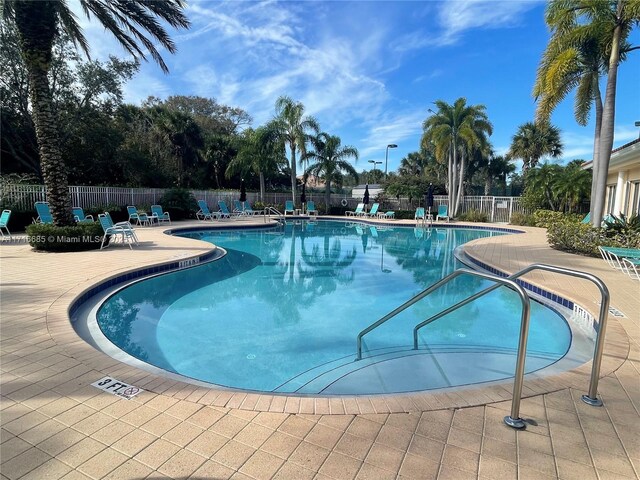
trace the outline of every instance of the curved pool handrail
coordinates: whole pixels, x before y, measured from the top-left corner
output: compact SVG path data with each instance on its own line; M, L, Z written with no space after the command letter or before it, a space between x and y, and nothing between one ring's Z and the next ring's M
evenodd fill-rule
M607 323L607 314L609 309L610 295L608 289L602 280L596 276L586 272L545 264L531 264L531 265L505 278L514 280L534 270L542 270L582 278L590 281L596 285L600 291L601 297L598 328L594 350L591 375L588 393L582 396L582 400L586 403L593 406L602 406L602 401L597 396L597 391L603 351L604 347L604 339ZM486 294L500 287L500 284L495 284L465 299L429 318L415 326L413 331L414 349L418 349L418 330L423 327Z
M265 224L267 220L267 216L271 217L271 214L276 214L279 220L283 220L284 219L284 215L277 209L273 207L269 206L268 206L264 208L264 214L263 216Z
M358 359L361 359L361 340L362 336L410 306L460 275L469 275L496 282L497 286L506 286L516 292L520 299L522 306L521 320L516 363L511 411L509 416L504 417L505 423L514 428L523 428L527 425L519 416L519 412L524 376L526 353L530 319L530 303L529 298L523 287L513 280L490 274L467 269L458 269L425 290L363 331L358 336ZM451 306L448 310L456 309ZM489 293L486 291L482 294Z

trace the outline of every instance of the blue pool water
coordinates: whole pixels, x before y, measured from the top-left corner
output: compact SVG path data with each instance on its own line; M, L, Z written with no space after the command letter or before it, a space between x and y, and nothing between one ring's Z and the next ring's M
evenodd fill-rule
M364 337L364 360L355 362L357 333L461 265L452 257L454 248L471 240L503 233L468 229L445 229L381 228L360 224L324 221L315 223L300 222L278 229L185 232L181 236L209 241L229 251L221 260L137 282L113 294L98 310L97 321L108 340L131 355L154 366L192 378L234 388L283 393L342 394L403 392L470 384L513 377L520 321L520 304L516 293L502 287L420 330L420 350L412 350L412 329L417 323L491 283L463 275ZM567 352L571 341L570 329L561 315L533 301L527 361L527 372L553 364Z

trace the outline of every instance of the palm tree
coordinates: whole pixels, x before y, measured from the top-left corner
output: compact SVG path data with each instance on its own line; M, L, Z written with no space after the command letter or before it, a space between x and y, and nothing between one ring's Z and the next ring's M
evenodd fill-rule
M488 145L487 136L492 135L492 126L488 119L485 105L466 105L466 98L458 98L452 106L441 100L435 102L438 111L424 121L423 126L424 133L421 142L423 148L433 145L437 159L444 163L448 158L448 187L449 209L453 217L457 214L463 192L463 184L465 176L465 166L472 150L477 148L486 149Z
M527 170L526 179L527 188L541 193L544 197L552 210L557 210L555 191L555 186L563 168L558 165L545 163L538 167Z
M289 147L291 158L290 164L291 176L292 199L295 203L297 179L296 170L296 152L300 151L303 157L306 150L306 145L310 138L308 131L318 134L319 130L319 126L316 120L312 117L308 116L304 117L304 106L301 102L297 102L287 96L280 96L276 101L275 108L276 112L276 116L272 122L267 127L275 132L277 137Z
M601 126L597 129L594 141L594 149L598 150L594 158L594 173L591 203L591 220L594 226L600 225L604 212L604 204L606 189L606 181L613 142L615 114L615 106L618 66L626 53L639 47L630 48L626 42L633 28L640 23L640 3L636 0L614 0L610 1L588 0L552 0L547 7L546 21L552 30L551 42L559 38L567 45L578 47L583 39L590 39L595 42L598 52L595 57L603 57L607 76L607 81L601 117ZM544 89L552 92L566 89L568 84L562 82L546 84ZM562 48L558 53L551 51L550 56L568 55Z
M325 205L328 212L330 206L331 194L331 183L343 170L355 178L359 177L356 170L346 159L353 158L357 161L359 157L358 151L354 146L341 146L341 139L337 136L333 136L323 132L311 139L314 150L307 152L302 158L303 161L309 161L314 162L307 169L305 174L312 174L318 177L322 177L325 182Z
M525 174L530 168L534 168L542 157L547 156L554 158L561 156L563 147L560 138L560 132L558 128L546 123L540 123L528 122L519 126L517 132L512 138L512 143L506 157L511 159L518 158L523 160L523 173Z
M506 196L506 180L507 176L515 171L515 165L503 156L487 156L487 162L482 169L485 176L485 184L484 195L491 195L494 180L498 180L500 182L500 186L502 190L502 194Z
M19 37L20 48L29 76L29 91L40 156L41 168L55 225L69 225L74 223L71 210L66 168L61 154L59 136L48 75L51 66L53 42L61 29L88 54L88 44L76 19L64 0L46 0L32 1L2 0L3 19L15 22ZM177 49L158 19L165 21L174 28L188 28L189 22L183 12L184 0L167 0L160 2L141 0L115 0L108 2L101 0L80 0L80 4L86 16L96 18L114 35L121 45L137 59L145 59L148 54L159 64L163 71L169 71L157 49L156 42L172 53Z
M250 128L245 129L240 136L238 153L227 167L225 174L228 179L235 174L239 173L243 176L250 171L258 174L260 183L260 198L263 203L266 186L264 177L277 171L279 167L287 163L283 144L277 141L267 127L263 126L254 130Z
M587 198L590 192L590 187L592 183L591 172L582 168L583 160L574 160L565 166L556 179L553 186L554 193L561 201L560 209L569 212L574 211L579 204L583 199Z

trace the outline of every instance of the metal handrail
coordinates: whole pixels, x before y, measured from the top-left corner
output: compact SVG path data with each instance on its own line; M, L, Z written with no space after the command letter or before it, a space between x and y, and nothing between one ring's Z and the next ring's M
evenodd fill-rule
M267 215L268 213L270 218L271 214L271 213L275 213L278 217L278 219L283 220L284 220L284 216L280 211L273 207L269 206L266 206L264 210L264 214L263 216L265 224L266 222Z
M529 298L524 289L514 281L494 275L467 269L458 269L434 284L359 333L357 340L357 360L362 359L362 337L369 332L447 283L459 276L465 274L490 280L513 289L519 295L522 305L521 324L516 365L511 412L504 420L506 424L515 428L524 428L526 425L523 419L519 418L519 412L524 373L530 316L530 305Z
M599 326L596 337L590 381L589 389L587 394L581 397L584 402L593 406L602 406L602 401L597 396L597 390L604 346L604 339L607 323L607 316L609 308L610 296L608 289L602 280L594 275L588 273L556 266L541 264L533 264L507 277L507 279L514 280L534 270L543 270L589 280L597 286L601 294L601 302L599 316ZM414 345L414 349L418 349L418 330L426 325L488 293L498 288L501 285L493 285L475 294L440 312L415 326L413 331Z

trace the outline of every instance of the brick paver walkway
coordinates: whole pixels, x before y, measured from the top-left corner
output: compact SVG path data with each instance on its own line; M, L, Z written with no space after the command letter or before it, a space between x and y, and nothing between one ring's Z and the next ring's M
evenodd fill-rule
M163 235L164 227L138 229L143 244L133 251L120 247L98 252L47 254L33 252L28 245L16 241L0 245L1 422L0 471L2 479L88 478L139 479L145 478L244 479L468 479L590 479L637 478L640 471L640 284L606 267L604 261L557 252L547 246L543 229L526 228L526 235L510 235L477 240L465 246L468 254L510 273L532 263L549 263L592 272L603 279L611 291L611 304L626 315L621 319L610 316L599 393L605 404L602 408L587 407L579 398L587 389L590 364L565 374L542 378L526 378L521 414L532 421L524 431L514 431L501 423L510 408L511 384L428 394L317 399L237 393L197 387L126 366L95 350L79 339L70 327L66 311L71 301L94 283L127 270L209 252L210 244ZM530 281L559 292L597 314L597 290L587 283L547 273L530 274ZM144 388L147 392L128 401L103 392L89 385L107 374Z

